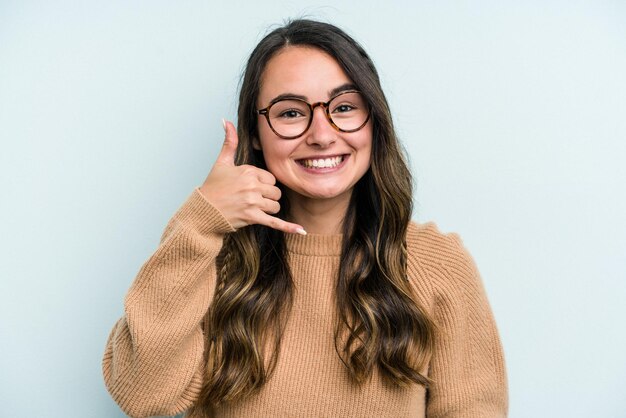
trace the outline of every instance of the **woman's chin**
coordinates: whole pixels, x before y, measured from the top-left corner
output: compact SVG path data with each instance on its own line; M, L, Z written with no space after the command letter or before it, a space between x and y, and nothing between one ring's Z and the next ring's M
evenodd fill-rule
M351 188L347 190L342 188L343 189L326 189L322 190L318 189L305 189L295 190L294 194L302 198L314 200L330 200L344 197L349 196L352 190Z

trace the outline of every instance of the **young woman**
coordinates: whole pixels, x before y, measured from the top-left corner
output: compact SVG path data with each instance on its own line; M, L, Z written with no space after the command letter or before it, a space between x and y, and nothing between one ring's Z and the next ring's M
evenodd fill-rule
M502 417L507 415L508 396L504 358L495 322L476 265L457 233L441 233L434 222L419 224L412 221L412 179L393 127L391 115L374 64L358 43L334 25L298 19L268 34L250 54L239 97L238 128L226 122L224 146L204 183L195 189L166 226L158 249L142 266L125 299L125 315L113 326L102 362L107 389L123 410L131 416L172 415L186 411L188 417Z

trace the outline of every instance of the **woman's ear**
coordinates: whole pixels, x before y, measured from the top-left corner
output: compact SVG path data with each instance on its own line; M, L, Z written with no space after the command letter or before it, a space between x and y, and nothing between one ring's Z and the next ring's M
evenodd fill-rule
M256 136L252 138L252 144L254 149L259 151L262 150L259 139Z

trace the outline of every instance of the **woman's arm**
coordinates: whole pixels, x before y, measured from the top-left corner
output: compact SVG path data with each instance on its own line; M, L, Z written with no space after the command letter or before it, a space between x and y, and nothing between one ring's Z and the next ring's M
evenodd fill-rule
M508 386L503 351L496 325L484 288L481 277L474 260L456 233L447 234L450 243L446 247L446 256L441 258L441 274L436 276L433 285L435 294L434 318L441 329L436 341L435 351L431 362L429 375L435 381L428 391L427 416L433 418L485 418L506 417L508 413Z
M118 320L108 338L102 364L104 379L108 391L124 412L133 417L142 417L156 415L173 415L188 409L196 399L202 386L204 339L201 323L212 299L215 285L216 269L215 261L223 243L224 234L235 230L220 212L204 198L197 187L188 199L170 220L162 235L159 247L143 265L127 293L124 303L125 315Z

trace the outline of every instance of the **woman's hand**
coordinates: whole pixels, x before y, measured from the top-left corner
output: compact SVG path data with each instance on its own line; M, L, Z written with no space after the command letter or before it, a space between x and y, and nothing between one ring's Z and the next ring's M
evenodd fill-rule
M285 232L306 234L302 226L287 222L271 215L279 212L280 208L278 201L282 195L279 188L275 186L276 179L270 172L251 165L242 165L238 166L234 164L238 140L237 132L233 124L229 122L224 122L225 138L222 149L209 174L200 188L200 192L211 204L216 207L235 229L252 224L261 224Z

